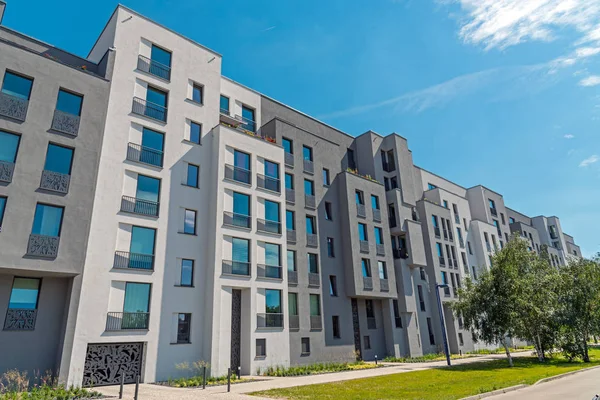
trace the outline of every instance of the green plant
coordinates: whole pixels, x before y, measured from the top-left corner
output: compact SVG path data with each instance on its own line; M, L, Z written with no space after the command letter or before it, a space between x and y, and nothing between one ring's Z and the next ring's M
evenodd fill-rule
M357 361L355 362L331 362L319 363L297 366L288 367L276 366L270 366L263 370L261 375L268 376L284 377L289 376L298 376L336 372L363 369L376 368L377 366L371 363L366 363L363 361Z

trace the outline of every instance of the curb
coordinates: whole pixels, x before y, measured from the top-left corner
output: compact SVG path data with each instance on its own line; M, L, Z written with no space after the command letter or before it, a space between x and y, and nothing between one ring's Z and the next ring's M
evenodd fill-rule
M593 366L595 367L584 368L577 370L558 375L552 376L553 377L544 378L534 383L532 386L548 382L565 377L579 373L596 369L600 368L600 366Z
M512 386L506 388L480 394L463 398L460 400L475 400L493 396L518 390L530 386L525 384L521 384L521 385Z

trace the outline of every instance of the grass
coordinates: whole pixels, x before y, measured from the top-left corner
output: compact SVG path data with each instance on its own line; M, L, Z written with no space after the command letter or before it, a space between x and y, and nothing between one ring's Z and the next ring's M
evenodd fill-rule
M287 368L283 367L269 367L258 372L259 375L280 377L293 376L299 376L337 372L355 370L377 368L375 364L358 361L359 362L345 363L334 362L326 363L321 363L299 366L295 366Z
M382 361L393 363L421 363L437 361L442 361L446 360L445 354L441 353L432 353L417 357L387 357ZM466 354L462 355L452 354L450 359L461 359L475 357L478 355L476 354Z
M452 400L521 384L532 384L541 379L593 366L600 365L600 348L590 349L591 363L569 362L559 356L540 364L535 357L514 358L514 368L509 368L506 359L468 364L445 368L440 368L332 383L270 390L251 394L264 397L281 398L297 400L324 400L335 399L358 400L393 399L417 400L434 399Z
M190 388L201 387L203 383L203 376L194 376L190 377L173 379L160 383L169 386L183 388ZM227 385L227 376L215 377L211 377L207 376L206 386L212 386ZM240 383L252 381L255 379L243 378L238 379L237 374L231 374L231 383Z

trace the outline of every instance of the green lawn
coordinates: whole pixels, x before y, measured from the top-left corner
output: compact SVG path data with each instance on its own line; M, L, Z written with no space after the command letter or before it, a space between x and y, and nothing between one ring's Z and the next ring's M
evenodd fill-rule
M332 383L297 387L252 393L257 396L293 399L343 399L347 400L384 399L437 399L452 400L520 384L531 384L544 378L592 366L600 365L600 349L590 349L591 363L574 362L570 363L558 356L543 364L538 363L537 358L532 357L514 359L515 364L514 368L508 368L506 359L488 362L479 362L465 365L404 373Z

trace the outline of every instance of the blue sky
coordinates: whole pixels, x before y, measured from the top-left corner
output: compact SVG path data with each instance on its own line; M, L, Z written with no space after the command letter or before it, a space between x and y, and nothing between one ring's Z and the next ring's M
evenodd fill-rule
M416 164L467 187L480 183L503 194L507 205L529 215L559 215L564 231L574 235L586 256L600 251L600 100L600 0L330 0L326 1L168 0L134 0L124 3L139 12L223 54L223 74L356 136L370 129L384 135L395 131L408 139ZM85 57L117 3L112 1L86 2L71 0L52 2L37 0L9 0L3 24Z

